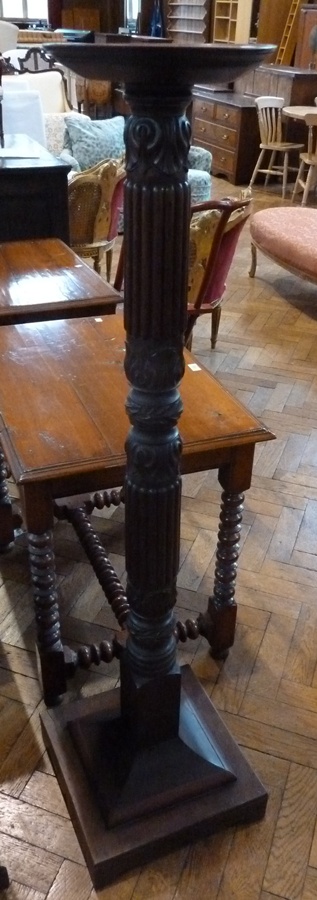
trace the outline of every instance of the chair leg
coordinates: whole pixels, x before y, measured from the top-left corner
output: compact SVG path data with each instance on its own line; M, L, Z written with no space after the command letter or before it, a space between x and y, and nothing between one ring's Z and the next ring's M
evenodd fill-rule
M282 198L285 199L286 192L287 188L288 170L288 152L285 152L284 156L283 171L282 192Z
M268 170L272 170L273 165L276 157L276 152L275 150L271 153L268 165ZM270 176L271 178L272 171L267 171L266 178L265 177L264 187L267 187L269 180Z
M110 248L110 249L106 251L106 277L108 282L110 282L111 276L112 263L113 255L113 248Z
M187 350L191 351L192 347L192 343L193 333L192 331L189 336L185 342L185 347Z
M213 350L216 346L221 316L221 304L212 309L211 314L211 347Z
M253 185L260 167L264 156L265 150L266 149L262 149L258 158L256 165L252 174L251 179L249 185L250 189Z
M305 185L303 194L302 203L301 205L304 206L307 204L308 196L314 185L315 179L315 166L310 165L308 171Z
M299 190L301 185L300 183L304 173L305 164L303 160L302 160L300 164L295 183L292 195L291 202L293 202L297 193Z
M94 258L93 267L96 273L100 275L101 273L101 255L99 250L96 256L94 256Z
M251 242L251 264L249 272L249 276L252 278L255 276L257 264L257 249L253 242Z

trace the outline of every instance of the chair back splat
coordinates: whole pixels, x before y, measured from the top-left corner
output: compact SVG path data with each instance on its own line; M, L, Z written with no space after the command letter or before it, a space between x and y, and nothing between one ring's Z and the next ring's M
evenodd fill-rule
M251 199L224 198L220 200L211 200L192 206L189 239L189 259L187 321L184 334L184 343L187 348L191 349L193 329L198 318L204 314L211 314L211 348L216 346L221 313L221 305L226 287L226 281L234 255L240 233L251 211ZM114 283L115 290L121 291L124 279L124 242L123 240Z

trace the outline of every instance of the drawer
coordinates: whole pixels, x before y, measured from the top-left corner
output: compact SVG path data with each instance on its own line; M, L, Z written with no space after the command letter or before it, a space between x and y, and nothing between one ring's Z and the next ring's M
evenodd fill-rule
M238 142L238 134L235 130L211 123L211 136L212 142L220 146L227 147L231 150L235 150Z
M214 115L215 121L219 124L227 125L233 128L238 128L240 121L240 110L236 108L220 104L216 104Z
M215 103L209 101L201 99L194 99L193 106L193 117L196 117L209 120L214 118Z
M214 126L212 122L207 121L200 118L196 117L193 124L193 135L198 141L201 140L209 142L214 140Z
M235 153L228 150L213 146L208 147L210 148L212 155L212 172L216 172L219 171L233 175L235 171Z

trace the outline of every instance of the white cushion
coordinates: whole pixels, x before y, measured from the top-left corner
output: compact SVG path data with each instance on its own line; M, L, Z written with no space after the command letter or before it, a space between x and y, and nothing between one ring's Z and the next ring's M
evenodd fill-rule
M64 86L61 73L57 70L50 70L28 73L22 73L18 75L4 75L2 79L3 88L13 79L20 82L27 81L32 90L38 90L40 95L44 113L70 112L70 108L67 102Z
M44 120L40 96L38 91L4 91L2 105L3 113L3 126L4 134L13 134L22 133L27 135L37 141L43 146L46 147Z

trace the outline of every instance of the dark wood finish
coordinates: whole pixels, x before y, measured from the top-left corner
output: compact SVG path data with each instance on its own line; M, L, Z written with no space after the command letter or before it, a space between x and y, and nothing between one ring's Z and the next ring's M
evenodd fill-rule
M220 174L227 177L232 184L243 184L249 181L257 159L259 145L256 108L252 99L235 92L214 92L206 86L195 85L193 93L193 109L192 116L193 144L204 146L212 152L212 171L215 175Z
M67 177L70 167L57 159L38 143L25 135L13 135L10 141L6 136L6 146L16 150L17 156L1 158L0 175L0 204L1 208L0 225L0 242L52 237L57 237L69 244L68 197ZM19 157L22 152L27 154Z
M153 784L153 759L162 759L159 792L157 781L147 808L156 829L159 818L163 819L164 846L173 834L182 843L190 783L197 803L194 830L202 819L198 811L200 794L194 774L208 759L210 721L205 720L203 753L196 726L200 719L200 693L189 687L187 727L182 731L182 698L185 687L177 660L177 636L173 611L175 603L180 541L181 482L180 471L182 445L177 425L183 407L178 387L184 374L183 335L186 311L190 202L187 170L190 130L184 114L191 100L190 86L198 81L231 81L238 71L266 52L255 46L222 48L212 46L130 41L99 46L62 44L51 49L58 60L85 77L124 81L131 114L126 125L125 238L126 242L124 322L127 335L124 367L130 390L125 404L131 427L125 442L127 457L124 485L125 507L125 539L128 613L126 646L120 657L121 689L114 754L119 760L126 746L130 750L124 777L129 779L128 795L137 796L140 767L144 784ZM33 530L30 536L32 570L36 575L39 621L43 621L43 598L48 596L47 617L51 624L47 645L54 644L58 657L62 648L56 617L57 595L52 590L51 573L43 572L43 554L51 556L50 530L44 536ZM237 471L234 465L221 465L226 509L233 500L229 544L223 547L226 560L229 549L229 603L223 605L225 616L230 608L230 640L233 635L235 614L231 591L235 568L231 547L237 541L240 499L237 495ZM170 792L169 766L182 770L182 760L192 750L192 766L186 766L182 787L172 806L163 806L162 797ZM117 873L127 867L128 841L126 833L111 854ZM139 849L142 861L151 857L159 844L145 827ZM209 603L212 609L207 626L213 629L212 613L219 614L223 560L221 549L217 560L219 595ZM243 780L244 806L252 817L259 818L258 800ZM243 453L244 475L251 476L254 441ZM233 802L229 784L223 786L226 808ZM80 837L88 854L90 842L85 828ZM102 853L107 859L109 828L104 835ZM105 721L106 739L111 741L113 725ZM131 818L128 827L129 835L137 825L137 816ZM170 744L167 760L161 749L166 740ZM82 765L75 750L74 771ZM126 816L130 803L122 798ZM219 651L226 650L215 638ZM109 878L104 866L102 880ZM222 522L228 528L225 510ZM241 806L237 818L244 816ZM219 815L218 826L225 820ZM98 803L99 785L95 789Z
M71 318L75 316L98 315L115 312L117 303L120 299L112 287L64 243L56 238L39 240L8 242L0 243L0 325L56 319L63 317Z
M62 16L63 0L48 0L48 19L49 25L54 29L62 27Z
M205 693L193 676L189 666L182 666L182 721L185 734L193 708L199 710L195 724L196 734L203 731L215 770L223 768L232 775L224 789L207 787L205 774L213 769L212 763L202 759L198 763L203 771L197 797L188 797L185 804L165 805L161 796L161 807L155 816L145 814L132 822L124 822L112 828L106 827L102 807L96 805L93 787L87 779L81 763L73 767L74 746L70 734L70 727L79 720L94 729L94 722L117 722L120 714L117 690L68 705L41 716L45 742L49 748L70 813L94 884L97 889L117 878L123 872L142 864L146 856L146 842L150 844L151 859L195 838L204 837L222 827L263 818L268 795L253 772ZM163 766L159 763L170 747L162 745L153 762L152 773L157 771L161 792L163 787ZM147 761L145 752L142 769L139 774L138 789L140 801L151 787L144 774ZM169 758L168 763L176 782L185 781L174 752L174 772ZM165 827L168 818L170 825L168 834ZM126 850L122 859L122 846ZM124 781L122 768L120 780Z
M317 64L317 54L313 54L310 48L309 43L310 33L313 27L317 26L317 4L309 5L302 5L299 15L297 42L295 54L295 66L301 68L309 68L311 63L315 69Z
M41 600L38 596L35 545L45 541L52 545L53 503L58 498L111 488L124 482L126 463L124 445L129 424L125 407L127 388L123 367L125 354L122 318L118 315L99 319L59 321L57 330L54 323L39 323L35 332L30 333L27 326L0 328L0 405L2 413L1 439L4 453L21 494L27 530L31 533L30 544L34 582L35 605L47 606L47 616L38 618L40 652L45 671L43 680L46 697L66 689L63 654L60 659L61 677L50 676L49 672L60 637L53 640L58 615L54 600L54 629L52 615L49 611L53 595L56 591L53 546L44 571ZM233 642L235 612L234 593L235 571L232 558L237 556L243 494L250 484L255 443L272 438L271 432L229 395L207 371L192 366L193 360L186 352L186 367L181 389L184 412L181 419L183 447L181 466L183 473L216 468L223 491L215 587L204 629L216 654L224 653ZM2 546L7 539L7 523L5 533L0 535ZM213 413L210 415L211 396Z

